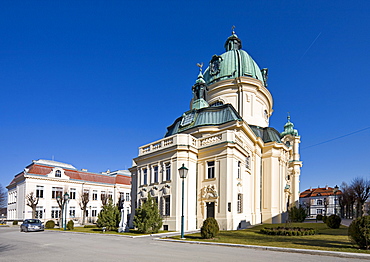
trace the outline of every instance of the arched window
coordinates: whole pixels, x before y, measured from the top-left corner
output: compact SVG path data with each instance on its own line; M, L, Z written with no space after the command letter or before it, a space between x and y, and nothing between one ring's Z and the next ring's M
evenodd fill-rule
M240 179L241 177L241 163L242 162L238 161L237 174L237 178Z
M249 169L250 169L250 158L249 154L246 158L246 168Z
M61 171L60 170L56 170L55 173L55 177L61 177Z

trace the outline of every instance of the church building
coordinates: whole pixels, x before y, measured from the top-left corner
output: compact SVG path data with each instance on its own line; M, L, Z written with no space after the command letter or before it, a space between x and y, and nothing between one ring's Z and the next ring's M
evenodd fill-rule
M192 88L193 96L190 109L186 111L168 127L164 138L143 146L139 147L139 155L133 159L133 166L129 169L132 177L132 209L131 226L135 209L151 195L157 202L163 218L163 230L180 230L183 211L185 231L199 229L206 217L213 217L218 221L221 230L234 230L261 223L278 223L285 222L287 208L299 202L299 180L301 165L299 150L300 137L289 117L282 133L269 126L269 120L273 111L273 98L267 87L267 69L261 69L248 53L242 49L242 42L233 31L224 46L227 52L212 57L207 68L203 72L201 64L198 77ZM188 168L187 178L180 178L178 170L182 167Z

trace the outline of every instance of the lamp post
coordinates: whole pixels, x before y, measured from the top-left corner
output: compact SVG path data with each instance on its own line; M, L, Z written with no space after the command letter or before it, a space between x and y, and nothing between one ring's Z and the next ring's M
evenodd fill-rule
M178 169L179 175L182 180L182 208L181 225L181 239L184 239L184 180L187 176L188 172L188 168L185 167L183 163L182 166Z
M66 230L67 218L67 203L69 199L69 194L66 192L63 197L64 198L63 209L62 211L64 211L64 221L63 225L64 231Z
M334 194L334 214L336 215L337 214L336 203L336 195L338 191L339 187L336 185L334 188L333 192Z

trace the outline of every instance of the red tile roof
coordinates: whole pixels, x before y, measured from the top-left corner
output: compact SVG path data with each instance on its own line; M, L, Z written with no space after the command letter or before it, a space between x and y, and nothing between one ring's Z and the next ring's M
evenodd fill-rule
M300 194L300 198L310 197L323 196L329 196L334 195L334 188L329 187L326 187L322 188L316 188L308 189L303 192ZM336 193L336 195L341 195L343 191L339 190Z
M131 185L131 177L119 174L110 175L106 175L88 172L82 171L63 168L64 172L66 176L70 177L70 179L85 181L91 182L111 184L116 184ZM28 166L27 167L28 170L27 173L40 175L45 176L51 172L54 167L45 165L35 164L35 163ZM20 177L24 175L24 171L14 177L12 181L8 186L8 187L15 183Z

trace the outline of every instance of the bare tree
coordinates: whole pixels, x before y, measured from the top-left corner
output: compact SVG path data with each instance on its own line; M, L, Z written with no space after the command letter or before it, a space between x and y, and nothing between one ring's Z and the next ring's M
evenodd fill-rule
M329 203L329 198L324 198L323 205L324 203L324 208L325 216L329 215L327 213L327 211Z
M34 192L29 192L31 193L27 194L26 199L27 203L26 204L32 208L32 218L36 218L36 208L39 201L39 198L34 195Z
M7 206L7 194L5 190L0 183L0 208L3 208Z
M353 218L354 208L354 204L356 200L356 198L352 187L347 184L348 183L342 182L341 187L342 194L339 198L339 204L343 213L342 212L342 216L348 219Z
M354 195L355 195L357 204L356 207L357 213L356 211L356 216L359 217L363 215L363 206L370 195L370 180L358 177L354 179L353 179L351 183L351 188L353 189Z
M85 191L83 191L80 197L79 205L81 209L83 214L82 225L86 224L85 223L86 217L86 212L87 206L89 202L89 192Z
M104 206L108 204L109 200L109 196L107 192L105 192L101 194L101 198L102 206Z

